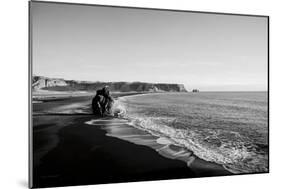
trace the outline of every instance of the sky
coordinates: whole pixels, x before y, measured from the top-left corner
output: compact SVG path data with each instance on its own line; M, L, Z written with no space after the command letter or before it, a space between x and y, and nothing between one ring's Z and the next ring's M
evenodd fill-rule
M49 77L89 81L137 81L157 83L175 83L184 84L187 90L198 89L202 91L267 91L267 17L261 17L211 14L188 12L162 11L150 10L76 5L32 2L32 51L33 75L37 75Z

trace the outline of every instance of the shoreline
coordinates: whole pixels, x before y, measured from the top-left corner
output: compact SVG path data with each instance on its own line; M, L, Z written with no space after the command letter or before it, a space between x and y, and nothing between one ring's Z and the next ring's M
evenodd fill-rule
M156 136L145 130L134 127L123 118L109 118L93 119L85 123L93 126L98 127L106 131L106 135L110 137L114 137L126 141L128 141L136 145L140 145L148 147L152 149L162 156L169 159L174 160L179 160L185 163L187 167L197 174L199 177L208 176L213 175L211 176L230 175L235 174L228 170L222 165L214 162L210 162L200 158L193 153L193 151L172 142L171 139L161 136Z
M233 175L220 165L208 162L197 157L189 167L184 160L167 157L149 146L141 144L137 144L127 140L121 139L115 136L111 136L107 129L112 128L118 128L115 124L101 124L97 126L86 124L87 121L100 119L102 118L90 114L67 116L52 114L44 114L45 111L56 109L67 110L69 104L74 103L81 103L89 109L90 96L85 96L81 97L69 97L62 100L48 101L41 103L34 103L33 126L33 130L34 142L33 140L34 158L34 183L33 187L43 187L80 185L141 181L170 179L204 177L212 176ZM128 132L138 132L140 130L124 123L118 123L117 126L132 129ZM114 95L114 99L122 95Z
M186 157L184 157L178 151L174 151L168 150L168 152L165 152L161 154L161 151L159 154L167 158L172 159L178 159L188 164L186 165L193 170L195 172L196 172L202 176L208 175L211 173L217 175L217 176L222 175L233 175L238 173L232 172L230 171L232 170L227 169L222 165L215 162L211 162L203 159L194 154L194 152L186 147L183 147L175 143L171 142L171 140L172 139L167 138L170 142L168 145L176 146L176 147L181 149L182 150L184 148L184 152L182 153L189 153L192 155L186 155L191 157L190 158ZM157 140L163 138L162 136L153 135L152 133L144 129L137 127L133 124L130 124L129 127L133 127L135 129L143 131L154 137L155 137L155 139L154 143L158 143ZM124 98L132 96L146 95L153 94L164 94L162 93L146 93L142 94L137 94L128 96L122 96L122 98L125 97ZM118 138L122 140L124 140L131 141L125 138L127 137L118 136L118 132L117 135L112 134L109 136L113 136ZM154 148L154 144L147 145L144 141L144 145L140 141L140 145L143 145L147 146L157 151L158 150ZM176 157L172 154L170 153L179 153L180 157ZM209 167L207 168L211 170L207 170L203 167ZM122 117L118 119L124 119Z
M85 124L85 122L93 118L93 116L76 116L74 117L64 116L59 118L61 123L56 125L40 123L35 127L37 127L33 144L42 144L34 146L34 161L38 160L34 166L34 180L33 187L43 187L64 186L92 184L98 184L139 181L156 180L184 178L190 178L197 177L195 173L186 166L184 162L177 160L173 160L163 157L151 148L144 146L134 144L130 142L106 135L106 131L100 128ZM57 120L59 116L47 116L46 120L50 122ZM63 122L68 122L68 126L63 126ZM47 142L48 139L54 141L54 143ZM36 117L34 122L38 121Z

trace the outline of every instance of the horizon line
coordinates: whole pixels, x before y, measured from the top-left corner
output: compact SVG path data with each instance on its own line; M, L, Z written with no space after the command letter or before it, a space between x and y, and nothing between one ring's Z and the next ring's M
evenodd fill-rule
M32 77L43 77L51 79L59 79L73 81L85 82L89 82L112 83L116 82L133 83L138 83L136 82L143 83L161 84L171 84L184 85L185 88L187 88L185 84L183 83L172 83L158 82L154 82L136 81L100 81L96 80L96 81L91 80L67 79L60 77L56 77L44 76L40 75L32 74ZM198 88L194 88L190 89L186 89L187 92L192 92L192 90L197 89L200 91L198 92L266 92L270 91L268 89L262 90L201 90Z

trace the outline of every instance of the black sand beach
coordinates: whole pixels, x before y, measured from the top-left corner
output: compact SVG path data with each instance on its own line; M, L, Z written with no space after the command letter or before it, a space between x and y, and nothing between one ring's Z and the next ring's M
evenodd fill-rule
M94 126L85 123L88 121L101 118L91 115L90 105L92 97L86 96L81 97L68 97L56 99L46 99L39 103L33 103L33 172L34 178L33 183L33 187L46 187L110 183L137 181L200 177L205 176L212 176L227 175L232 174L221 166L216 164L207 162L196 157L191 166L187 166L186 162L177 159L173 159L165 157L149 146L139 145L108 135L106 123ZM82 104L83 112L77 108ZM102 118L111 121L116 118ZM129 127L124 122L122 127ZM110 127L115 127L111 123ZM120 126L120 122L116 125ZM55 110L61 110L56 112Z

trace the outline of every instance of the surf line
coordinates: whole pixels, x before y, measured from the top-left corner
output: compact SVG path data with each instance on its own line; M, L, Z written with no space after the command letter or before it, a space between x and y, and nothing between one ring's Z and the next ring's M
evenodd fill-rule
M119 119L121 118L113 116L110 116L106 117L102 117L99 119L93 119L89 121L85 122L85 123L89 125L104 126L104 125L109 126L128 124L129 123L128 120L124 119Z
M96 118L100 118L101 117L97 117L90 113L34 113L31 115L36 116L92 116Z

